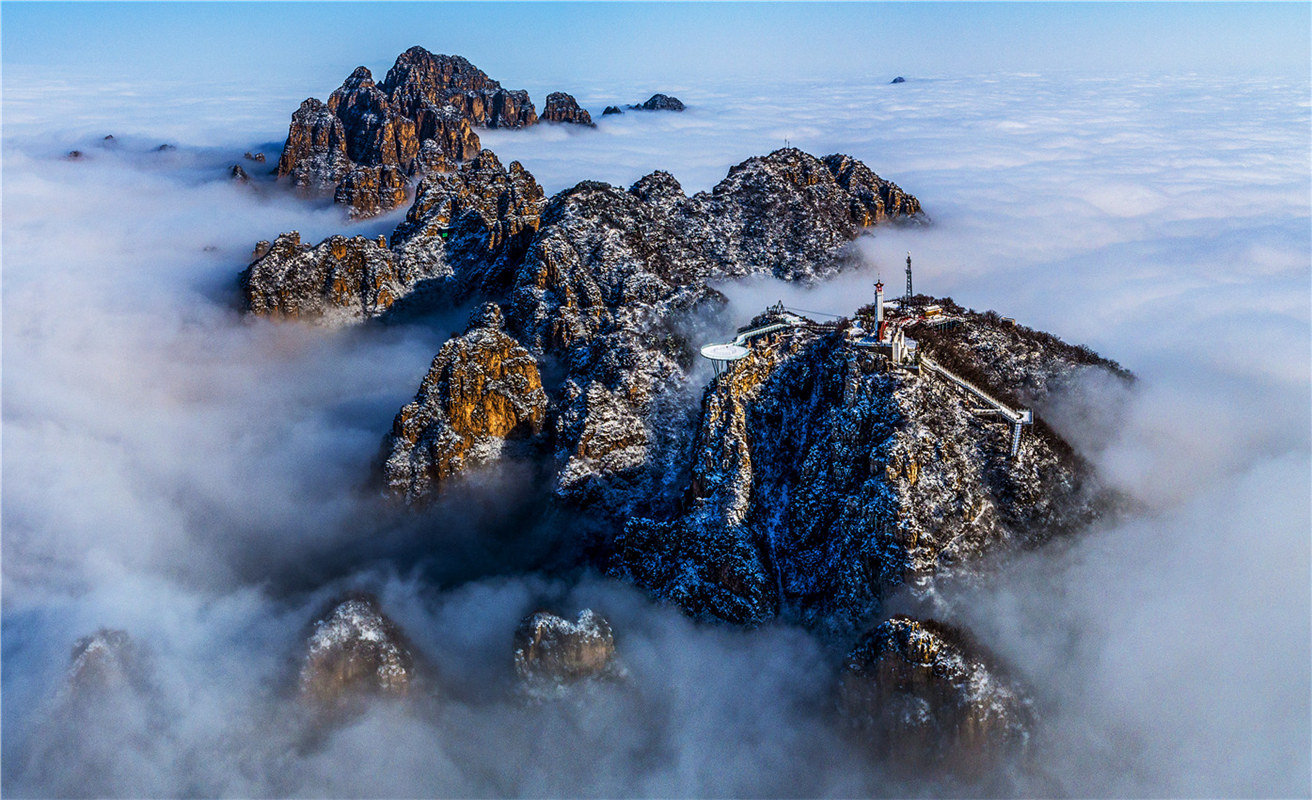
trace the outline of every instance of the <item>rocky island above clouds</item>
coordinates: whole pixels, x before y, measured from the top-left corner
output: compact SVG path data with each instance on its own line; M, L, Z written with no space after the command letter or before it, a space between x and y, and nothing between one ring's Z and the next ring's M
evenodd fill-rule
M976 679L1002 673L963 635L928 619L886 618L885 601L901 587L924 588L936 575L976 569L989 556L1080 528L1115 504L1088 466L1055 431L1039 423L1010 454L1005 431L951 384L860 343L879 331L882 314L858 301L839 322L817 322L774 308L752 322L776 330L746 342L746 352L702 387L696 352L726 301L713 283L754 274L809 283L853 264L852 242L873 226L923 222L921 202L850 155L814 156L792 147L742 161L711 190L688 195L672 174L657 170L625 188L587 180L548 198L527 168L480 147L476 128L523 128L543 121L592 125L590 114L563 92L549 95L540 118L527 92L507 90L464 59L413 48L402 54L380 84L362 66L324 103L310 98L294 114L277 174L308 192L331 192L358 217L412 203L388 238L336 235L311 245L293 231L259 243L239 282L250 315L347 324L403 319L413 308L475 305L468 327L442 345L415 396L381 437L379 492L420 513L449 486L506 460L533 460L553 482L547 518L563 514L578 522L584 562L705 620L751 627L780 618L851 646L843 692L843 712L883 753L892 737L941 735L945 760L970 762L1012 749L1030 723L1029 702L1013 683ZM1002 318L921 296L955 320L947 329L907 318L907 333L921 337L922 350L1013 405L1038 406L1087 369L1129 377L1113 363ZM407 640L372 601L338 608L320 620L310 644L301 688L315 697L367 691L403 695L412 670ZM515 644L520 676L604 673L623 634L589 613L576 625L550 615L526 619ZM641 108L681 111L679 100L658 93ZM340 628L351 637L315 649L325 630ZM930 709L919 723L892 708Z
M570 94L555 91L547 96L541 117L527 91L506 89L461 56L436 55L416 45L400 55L381 83L375 82L369 69L359 66L324 102L308 97L293 115L276 174L307 194L331 194L336 202L349 207L353 218L369 217L404 204L410 181L420 174L453 169L478 156L480 144L476 129L524 128L544 121L595 127L590 114ZM641 105L629 108L683 110L682 102L659 93Z

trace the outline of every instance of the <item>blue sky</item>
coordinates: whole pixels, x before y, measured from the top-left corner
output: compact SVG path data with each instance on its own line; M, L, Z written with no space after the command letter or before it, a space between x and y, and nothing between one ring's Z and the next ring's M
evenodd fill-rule
M3 7L3 60L7 73L20 79L37 70L129 80L244 81L262 87L275 79L325 94L358 63L382 72L405 47L419 43L436 52L460 53L509 85L587 80L596 77L688 81L706 73L723 77L799 79L893 75L956 75L986 72L1075 70L1113 75L1137 72L1203 72L1307 75L1309 60L1309 4L933 3L664 4L632 3L162 3L4 3Z

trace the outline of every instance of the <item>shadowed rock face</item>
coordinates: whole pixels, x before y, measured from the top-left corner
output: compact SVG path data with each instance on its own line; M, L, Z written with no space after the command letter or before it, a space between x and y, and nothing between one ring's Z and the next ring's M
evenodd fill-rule
M394 208L405 202L408 179L440 162L453 165L475 157L481 147L472 127L520 127L537 122L536 112L526 91L508 91L460 56L435 55L417 46L400 55L382 83L376 85L369 70L359 66L324 104L311 98L294 114L276 174L288 177L294 186L311 193L332 192L336 202L350 206L355 217L366 217ZM425 159L419 156L426 145L432 150Z
M963 777L979 777L1008 758L1023 757L1035 720L1032 701L992 658L962 631L931 620L921 621L897 615L863 637L846 659L840 690L840 709L878 756L907 774L944 769Z
M569 123L595 127L590 115L587 111L579 107L574 97L566 93L560 92L555 92L548 95L545 101L544 109L540 119L549 122Z
M385 459L383 470L391 494L415 501L434 493L444 480L473 466L497 458L505 438L534 436L541 431L548 407L535 358L504 331L500 308L488 303L474 314L464 335L449 340L438 353L413 402L403 407L394 421L392 432L384 443Z
M515 633L514 653L516 673L530 689L550 688L590 678L618 676L614 640L608 620L589 609L584 609L574 623L548 612L537 612L524 619Z
M313 631L308 639L299 675L299 692L302 699L317 707L328 709L338 707L360 697L371 695L403 696L409 693L415 681L414 655L397 626L383 614L372 598L360 596L344 600L314 622Z

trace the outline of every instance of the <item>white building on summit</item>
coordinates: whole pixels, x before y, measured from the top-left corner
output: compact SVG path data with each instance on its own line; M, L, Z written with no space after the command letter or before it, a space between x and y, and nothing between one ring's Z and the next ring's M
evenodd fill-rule
M1009 407L979 387L919 352L918 342L906 336L906 328L916 324L936 328L956 327L963 320L946 313L941 305L927 305L921 309L913 305L911 255L907 253L907 292L901 303L885 301L883 280L875 282L874 331L867 331L859 323L844 329L848 345L874 352L890 366L926 375L935 375L984 405L970 409L974 414L1000 417L1011 425L1010 457L1017 457L1023 427L1034 423L1031 409ZM785 308L781 301L767 310L763 323L742 329L732 342L707 344L701 348L701 355L711 361L717 377L733 362L743 359L751 352L750 344L753 340L781 331L794 329L817 330L839 330L839 323L817 323L800 315L798 310Z

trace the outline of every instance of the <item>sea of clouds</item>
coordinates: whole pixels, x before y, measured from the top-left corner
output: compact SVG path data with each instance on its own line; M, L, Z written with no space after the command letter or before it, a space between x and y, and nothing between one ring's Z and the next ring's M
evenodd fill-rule
M6 794L663 795L826 795L933 793L942 785L891 783L838 732L833 719L834 653L802 631L778 626L750 633L696 625L629 588L592 576L566 581L514 574L532 561L530 478L509 474L423 515L400 513L378 499L369 474L383 435L459 318L345 330L244 319L234 284L255 242L295 228L310 242L339 231L387 232L401 214L349 227L339 210L294 199L264 181L237 185L224 172L245 150L264 147L272 165L297 98L287 91L257 100L229 88L6 83L3 167L3 789ZM536 98L565 87L592 111L599 127L482 132L483 145L524 164L551 193L588 178L626 185L656 168L672 172L688 192L710 189L735 162L785 145L854 155L922 200L932 226L879 229L858 243L866 266L812 288L763 280L723 286L732 301L725 332L773 302L840 315L867 301L876 276L899 292L907 250L914 256L916 289L1003 314L1093 348L1139 376L1132 391L1091 381L1039 410L1139 508L1130 518L1005 563L985 581L936 587L934 612L969 627L1031 686L1042 711L1035 768L1003 790L1072 795L1296 795L1309 793L1309 541L1312 474L1312 267L1308 82L1192 76L1096 79L1074 76L997 75L827 84L528 87ZM325 602L347 588L371 589L434 665L443 697L436 715L383 703L346 726L308 741L286 693L306 624ZM514 697L509 640L519 617L541 606L570 614L587 605L610 616L632 682L561 703L526 707ZM157 686L152 699L70 727L55 712L72 641L103 626L127 629L149 652ZM640 101L656 89L680 96L688 111L600 117L602 106Z

